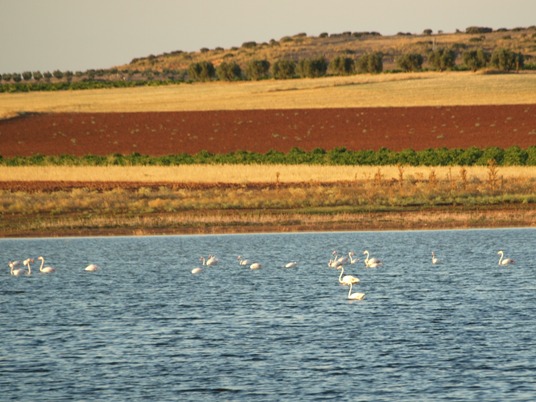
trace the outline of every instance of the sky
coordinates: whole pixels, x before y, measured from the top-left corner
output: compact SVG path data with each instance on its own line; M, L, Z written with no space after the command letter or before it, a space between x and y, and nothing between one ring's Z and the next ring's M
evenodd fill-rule
M131 59L175 51L197 51L202 48L228 48L252 41L260 43L300 33L316 36L322 33L373 31L386 35L393 35L399 32L419 34L426 29L448 33L474 26L501 28L529 27L536 24L536 0L268 0L0 0L0 74L30 71L84 71L90 69L109 68L129 63Z

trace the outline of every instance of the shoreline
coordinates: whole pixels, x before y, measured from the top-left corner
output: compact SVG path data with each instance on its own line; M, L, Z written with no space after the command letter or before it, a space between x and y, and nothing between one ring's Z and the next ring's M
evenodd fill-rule
M1 238L78 237L109 236L198 235L208 235L274 233L339 232L347 231L438 230L486 229L501 228L536 228L536 205L527 205L503 205L485 208L479 207L472 210L466 207L428 208L413 210L350 213L346 212L331 214L282 214L272 211L217 211L201 211L200 215L188 214L187 218L179 214L150 214L131 217L117 216L115 225L103 225L98 222L91 223L91 219L81 220L80 214L53 217L47 216L20 216L3 219ZM39 223L40 227L24 225L29 219Z

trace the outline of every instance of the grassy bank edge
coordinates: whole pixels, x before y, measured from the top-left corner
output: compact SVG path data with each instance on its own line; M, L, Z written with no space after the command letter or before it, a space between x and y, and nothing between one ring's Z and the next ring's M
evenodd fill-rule
M128 235L132 236L151 235L193 235L286 232L366 231L405 230L433 230L523 227L536 227L536 204L518 204L516 205L501 205L470 207L457 207L399 208L381 211L348 212L345 208L330 208L330 213L303 213L288 211L253 209L245 211L235 210L195 211L183 213L163 213L132 215L111 213L110 216L94 216L83 213L72 213L64 215L16 215L3 217L0 233L0 237L9 238L36 237L109 236Z

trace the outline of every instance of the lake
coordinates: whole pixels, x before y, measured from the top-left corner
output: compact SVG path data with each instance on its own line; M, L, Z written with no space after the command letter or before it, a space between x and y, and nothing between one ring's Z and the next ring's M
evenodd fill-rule
M189 236L0 239L0 251L4 268L0 273L0 400L5 401L139 400L350 401L525 401L536 400L536 229L365 232ZM366 293L364 301L347 300L348 288L338 283L339 270L327 267L334 249L342 256L353 250L362 261L345 266L345 272L361 279L352 291ZM31 277L10 276L7 262L35 257ZM384 261L379 268L364 268L363 250ZM258 271L238 264L237 255L263 264ZM38 256L57 269L53 274L40 274ZM514 266L498 266L499 250L517 261ZM217 266L202 266L199 257L213 254L220 260ZM101 266L98 272L83 271L90 262ZM432 250L442 262L436 265L431 264ZM298 261L296 268L283 268L288 261ZM190 272L196 266L204 269L196 276Z

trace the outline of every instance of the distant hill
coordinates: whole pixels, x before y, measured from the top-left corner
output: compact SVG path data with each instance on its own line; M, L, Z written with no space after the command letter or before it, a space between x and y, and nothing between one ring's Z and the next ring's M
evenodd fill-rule
M193 63L208 61L217 66L224 62L234 61L243 67L251 59L264 59L272 63L281 59L297 60L314 57L323 56L329 60L337 56L356 58L366 53L379 52L383 54L384 70L396 69L395 61L398 56L409 53L419 53L424 55L434 48L443 47L451 48L460 53L470 50L483 49L490 52L497 48L505 48L525 56L525 61L529 63L536 61L536 25L527 28L499 29L494 31L485 27L469 27L463 32L449 33L435 32L430 29L424 30L422 34L400 33L390 36L384 36L376 32L346 32L335 34L324 33L317 36L309 36L305 33L282 37L278 40L272 39L264 43L244 42L241 46L225 49L220 47L213 49L203 48L195 52L174 51L167 53L133 59L130 64L117 67L121 70L155 71L186 70Z
M493 64L491 54L496 50L501 50L502 58L509 61L509 68L498 68L502 71L516 70L520 68L536 70L536 27L491 30L491 28L474 26L454 33L435 32L428 28L419 34L401 32L395 35L384 36L377 32L346 32L335 34L323 33L317 36L308 36L305 32L262 43L247 41L238 46L227 49L219 47L213 49L203 48L193 53L177 50L162 54L136 58L128 64L105 69L81 71L25 72L0 75L0 92L15 92L136 86L141 85L157 85L180 82L203 81L218 79L229 81L245 79L315 77L327 75L346 75L362 72L435 70L441 53L451 58L447 69L481 69ZM471 51L483 51L486 61L477 68L471 68L464 63L464 54ZM272 67L279 63L292 64L291 72L285 71L285 77L275 75ZM266 69L255 78L248 69L255 60ZM398 61L405 58L413 64L415 54L420 61L415 68L400 67ZM327 64L336 61L340 62L335 68ZM371 58L367 61L362 55L367 55Z

